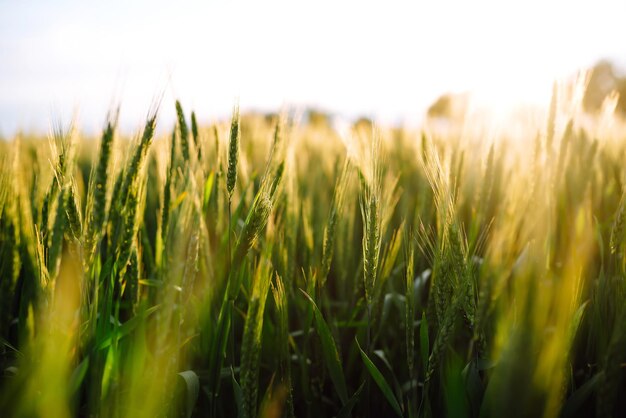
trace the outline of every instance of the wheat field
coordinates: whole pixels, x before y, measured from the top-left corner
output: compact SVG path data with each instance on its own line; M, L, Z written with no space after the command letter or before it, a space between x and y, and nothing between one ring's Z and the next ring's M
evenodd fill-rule
M196 115L179 102L162 104L176 109L177 121L170 135L155 135L160 108L154 104L137 136L123 136L118 129L119 109L109 112L99 138L86 138L77 127L58 125L47 138L18 135L0 144L0 415L4 417L383 417L607 417L624 415L626 334L625 239L626 129L610 109L591 122L555 88L548 114L519 141L504 131L489 135L473 129L470 117L459 130L411 129L373 125L366 121L340 129L323 117L299 119L288 114L272 115L241 114L236 105L230 119L199 127Z

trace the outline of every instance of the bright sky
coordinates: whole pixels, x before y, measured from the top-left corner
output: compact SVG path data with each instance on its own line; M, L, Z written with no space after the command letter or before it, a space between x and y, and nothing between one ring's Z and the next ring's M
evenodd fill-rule
M178 2L136 1L79 2L66 0L47 2L0 0L0 132L10 136L17 128L46 130L52 120L68 121L77 110L80 127L91 132L101 129L112 100L122 102L121 124L129 130L140 126L154 97L165 92L161 118L173 121L173 97L180 98L186 110L193 108L204 121L227 115L238 97L242 108L275 110L281 107L313 105L347 116L364 114L384 121L413 120L441 93L449 91L475 91L490 101L540 101L549 96L552 81L604 57L626 64L626 0L560 1L537 0L517 1L487 0L378 2L352 1L182 1Z

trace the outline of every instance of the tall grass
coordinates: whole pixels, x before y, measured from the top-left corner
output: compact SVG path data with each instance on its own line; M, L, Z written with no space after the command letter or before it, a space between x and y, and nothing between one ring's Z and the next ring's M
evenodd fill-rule
M0 415L13 417L296 416L544 416L619 416L624 407L624 348L626 344L624 196L625 124L613 115L613 129L606 128L606 111L598 123L569 112L557 85L543 124L534 127L524 143L489 137L466 119L462 137L427 124L421 131L369 126L364 122L340 133L318 120L300 124L289 118L241 114L236 105L231 119L203 127L192 110L189 126L181 102L176 102L176 128L163 138L155 136L157 112L151 111L140 134L131 139L117 132L118 110L110 112L98 140L87 140L75 129L56 129L49 140L19 136L0 145Z

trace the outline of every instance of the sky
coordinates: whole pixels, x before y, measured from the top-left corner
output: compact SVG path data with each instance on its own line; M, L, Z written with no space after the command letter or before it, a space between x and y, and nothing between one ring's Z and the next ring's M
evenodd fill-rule
M83 2L64 0L49 2L0 0L0 134L11 135L19 129L45 132L51 124L75 119L83 131L96 132L103 127L107 111L115 104L121 104L121 124L124 129L140 128L153 100L163 97L160 119L173 122L175 97L206 122L228 115L237 100L243 110L273 110L312 106L349 117L364 115L383 121L399 122L417 119L441 93L470 91L495 106L516 102L543 103L550 95L552 82L606 57L626 66L626 0L563 1L531 0L514 2L497 0L451 1L227 1L132 1Z

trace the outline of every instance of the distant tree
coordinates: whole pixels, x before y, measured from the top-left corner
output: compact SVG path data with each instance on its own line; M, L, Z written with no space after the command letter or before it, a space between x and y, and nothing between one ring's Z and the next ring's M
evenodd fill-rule
M330 122L331 116L326 112L317 109L309 108L306 112L306 116L310 125L315 127L322 128L326 128L330 126Z
M280 117L279 113L273 112L267 112L263 115L266 123L267 124L271 126L275 126L278 122L280 118Z
M372 130L374 125L373 121L369 118L365 117L360 117L354 122L353 127L358 130L361 130L367 132Z
M612 92L615 91L619 94L619 99L617 104L616 111L626 117L626 78L620 70L616 69L615 65L611 61L605 60L601 60L592 67L588 86L583 99L583 105L586 111L593 113L599 111L605 98Z
M430 118L434 118L452 120L458 120L463 118L467 110L469 99L469 95L466 93L447 93L442 95L430 105L427 111L427 116Z

